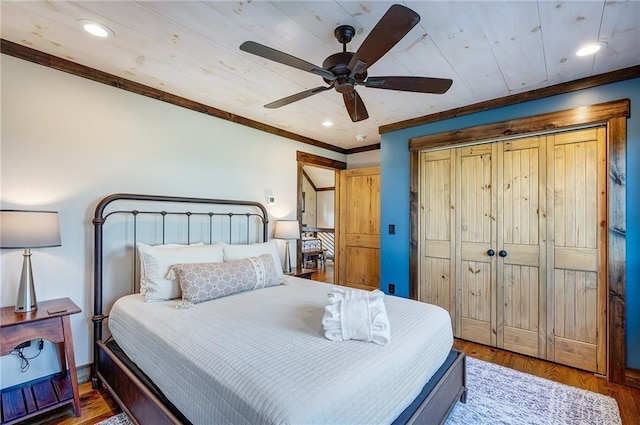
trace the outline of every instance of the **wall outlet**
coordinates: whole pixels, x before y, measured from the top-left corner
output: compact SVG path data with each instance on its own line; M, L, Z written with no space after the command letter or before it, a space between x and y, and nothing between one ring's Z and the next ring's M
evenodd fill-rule
M395 224L389 224L388 229L388 233L393 235L394 234L396 233Z
M389 283L388 286L388 293L392 295L395 294L395 284L391 283Z

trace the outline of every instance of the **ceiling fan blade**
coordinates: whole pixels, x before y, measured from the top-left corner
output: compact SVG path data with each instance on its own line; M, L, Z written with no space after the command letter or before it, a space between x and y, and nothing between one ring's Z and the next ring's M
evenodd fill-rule
M350 61L348 68L354 74L361 74L386 53L406 35L420 20L420 16L412 10L402 5L395 4L391 6L365 39Z
M252 41L248 41L240 44L240 49L244 51L270 60L318 75L329 80L335 80L336 78L331 72L321 67L285 53L263 45Z
M321 86L301 92L264 105L265 108L274 109L281 107L286 105L303 99L324 91L328 90L332 88L332 86Z
M355 90L348 93L344 93L343 96L344 102L349 114L352 121L355 122L366 120L369 116L363 101L362 99Z
M423 93L443 94L452 86L452 79L447 79L423 77L395 77L389 76L387 77L370 77L364 82L359 84L367 87L403 91Z

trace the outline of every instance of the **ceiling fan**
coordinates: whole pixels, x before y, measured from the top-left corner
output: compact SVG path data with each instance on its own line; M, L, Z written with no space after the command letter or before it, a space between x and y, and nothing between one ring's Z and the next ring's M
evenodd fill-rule
M313 88L264 105L267 108L275 109L333 88L342 94L346 108L353 122L362 121L369 117L362 99L354 89L358 85L374 88L424 93L442 94L448 90L452 83L451 79L405 76L368 77L367 69L383 56L407 34L420 21L420 16L412 10L404 6L396 4L391 6L365 39L356 52L346 52L346 46L355 34L355 28L349 25L338 26L334 32L334 36L343 46L343 51L327 57L321 67L282 52L252 41L242 43L240 50L289 66L321 76L328 85Z

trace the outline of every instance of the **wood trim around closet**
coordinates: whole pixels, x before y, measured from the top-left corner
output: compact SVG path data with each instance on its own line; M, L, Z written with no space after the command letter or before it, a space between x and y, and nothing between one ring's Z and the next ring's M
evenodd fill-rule
M625 304L626 214L626 122L630 115L630 99L624 99L609 102L469 128L413 138L409 140L410 158L410 296L415 299L419 276L418 272L419 216L419 155L421 150L454 147L465 144L497 141L532 134L550 133L584 126L602 124L607 127L608 197L607 207L608 225L607 268L608 319L607 323L608 345L608 360L607 376L610 381L631 386L637 386L637 376L632 369L626 368L626 350L625 339L626 327Z
M525 102L577 91L636 78L640 75L640 64L630 67L621 69L598 75L583 78L510 95L430 114L384 125L378 128L380 134L386 133L444 120L472 114Z
M517 137L521 135L532 135L536 133L550 133L557 130L561 130L601 123L606 123L610 120L617 117L630 117L630 102L628 98L614 101L533 116L457 130L412 138L409 142L409 150L421 150L442 147L450 147L464 143L486 142Z

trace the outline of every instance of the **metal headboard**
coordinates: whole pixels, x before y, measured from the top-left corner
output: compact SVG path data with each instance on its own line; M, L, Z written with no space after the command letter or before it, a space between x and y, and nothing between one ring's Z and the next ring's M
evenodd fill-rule
M261 243L268 240L268 215L265 207L259 202L201 198L147 195L133 194L112 194L102 199L97 205L92 222L94 226L94 314L92 318L94 330L93 376L99 360L98 355L97 343L103 339L103 322L108 316L103 314L103 251L104 243L103 234L105 222L112 216L125 215L132 217L133 223L132 247L135 247L138 237L137 229L139 216L159 216L161 223L161 241L164 245L167 231L166 219L171 216L184 217L186 221L186 244L191 243L191 233L192 217L208 218L209 238L208 242L213 244L213 219L228 217L229 244L232 237L233 218L246 217L246 243L250 243L250 220L254 219L261 224ZM132 201L137 208L131 209L120 209L116 207L119 201ZM228 206L230 210L236 207L242 207L242 211L218 211L219 206ZM193 211L195 207L215 209L215 211ZM158 210L150 209L162 203L164 209ZM133 275L137 272L134 258ZM166 203L172 209L164 208Z

